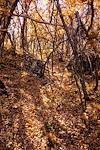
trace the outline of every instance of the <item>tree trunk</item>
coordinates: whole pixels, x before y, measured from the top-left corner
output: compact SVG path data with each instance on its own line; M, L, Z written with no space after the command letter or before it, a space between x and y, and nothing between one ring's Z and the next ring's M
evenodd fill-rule
M8 27L10 23L11 19L11 18L16 7L18 2L19 2L19 0L15 0L12 4L10 3L8 2L10 1L6 1L2 4L4 4L3 8L8 9L6 8L10 8L10 10L9 15L6 15L6 10L4 13L3 11L1 15L2 15L0 18L1 22L0 23L0 54L2 57L2 54L4 46L4 42Z

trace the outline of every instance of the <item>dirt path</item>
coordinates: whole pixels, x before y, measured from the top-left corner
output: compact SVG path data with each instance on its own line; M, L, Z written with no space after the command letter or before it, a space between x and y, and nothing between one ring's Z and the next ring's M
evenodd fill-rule
M6 65L5 68L1 68L0 73L0 77L4 82L8 90L9 95L8 99L3 96L0 96L0 139L1 143L0 146L0 150L100 150L99 139L99 118L98 109L94 107L93 103L88 105L87 114L82 115L80 102L77 89L74 83L72 87L72 82L71 78L67 77L67 73L61 85L60 81L56 80L57 75L58 73L58 79L61 75L59 72L53 76L54 83L44 85L43 87L41 80L17 68L12 66Z

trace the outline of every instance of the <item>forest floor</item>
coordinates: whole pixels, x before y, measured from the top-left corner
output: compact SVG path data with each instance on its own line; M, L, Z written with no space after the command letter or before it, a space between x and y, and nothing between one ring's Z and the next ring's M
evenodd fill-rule
M86 112L82 114L81 102L80 104L80 99L77 88L75 82L70 73L68 73L66 69L62 77L63 65L61 64L54 66L54 73L49 80L46 74L44 78L40 79L32 74L27 72L20 68L21 59L19 56L13 57L9 56L1 60L3 64L0 68L0 78L4 83L7 89L9 95L7 99L5 96L0 96L0 142L1 140L0 146L0 150L100 150L100 117L100 85L97 92L90 96L90 100L87 104ZM88 84L88 89L92 89L93 81L89 86Z

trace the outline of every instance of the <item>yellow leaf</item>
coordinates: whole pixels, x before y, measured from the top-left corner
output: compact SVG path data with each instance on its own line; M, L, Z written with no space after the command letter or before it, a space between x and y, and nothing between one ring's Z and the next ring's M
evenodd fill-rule
M28 75L28 73L24 71L21 73L21 77L24 77Z

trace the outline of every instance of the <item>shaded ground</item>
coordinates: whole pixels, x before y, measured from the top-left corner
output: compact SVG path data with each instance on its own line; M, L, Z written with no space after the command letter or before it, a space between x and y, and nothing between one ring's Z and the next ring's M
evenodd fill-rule
M86 113L82 114L78 91L75 84L73 79L66 70L62 79L62 66L55 66L55 72L48 84L44 85L45 81L48 80L46 77L43 79L39 79L31 74L28 73L20 69L20 65L21 61L20 57L16 57L12 59L8 57L6 60L1 60L4 64L0 69L0 78L5 84L8 90L9 95L8 99L3 96L0 96L0 139L1 143L0 144L0 150L99 150L100 148L99 141L100 131L99 127L100 123L99 113L100 109L100 92L99 94L100 86L97 92L91 95L91 101L87 103L87 108Z

